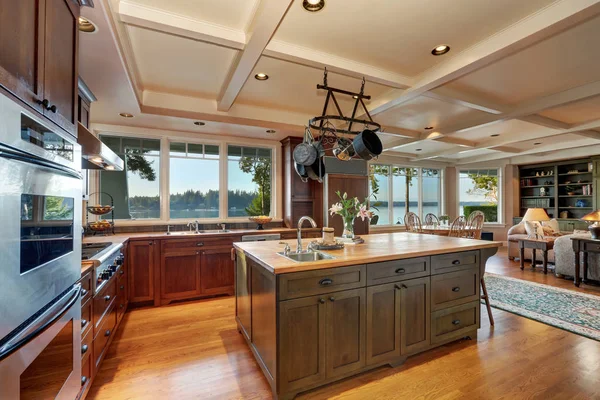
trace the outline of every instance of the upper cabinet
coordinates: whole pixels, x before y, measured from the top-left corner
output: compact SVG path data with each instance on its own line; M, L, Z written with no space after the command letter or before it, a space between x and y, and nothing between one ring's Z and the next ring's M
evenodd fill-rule
M77 81L78 77L77 64L79 3L74 0L0 0L0 85L38 112L72 135L76 136L77 106Z

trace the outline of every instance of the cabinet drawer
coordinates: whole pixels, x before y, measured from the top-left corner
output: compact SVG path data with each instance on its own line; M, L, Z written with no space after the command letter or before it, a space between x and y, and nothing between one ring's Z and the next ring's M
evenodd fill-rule
M103 355L106 350L107 344L110 339L114 334L116 323L116 312L115 307L111 307L111 308L105 317L94 339L93 346L94 361L96 368L99 366L101 359Z
M430 263L430 257L419 257L419 258L381 262L367 265L367 285L373 285L398 281L408 279L418 278L429 275Z
M479 267L479 251L467 251L469 252L454 253L439 255L431 257L431 265L432 275L437 274L467 269L475 266Z
M437 310L469 302L475 301L479 299L479 268L475 267L468 268L470 269L432 276L432 309Z
M353 266L320 270L283 274L278 276L278 290L279 300L283 300L295 298L304 297L337 291L357 288L366 286L366 265Z
M469 303L437 311L431 314L431 344L450 341L461 337L468 333L478 329L479 325L480 311L480 305L479 301Z
M120 321L125 312L127 308L128 303L127 288L128 282L127 277L125 274L123 277L119 277L117 284L117 303L116 301L117 319Z
M82 340L82 344L81 353L82 361L89 357L92 352L93 346L92 347L93 339L93 333L89 329L85 336L83 336Z
M99 328L103 321L102 321L104 316L107 312L108 308L113 304L117 294L116 289L116 279L111 279L101 292L94 296L93 301L93 309L94 335L97 335Z
M162 243L162 250L167 252L172 250L179 251L177 250L202 249L208 247L231 247L235 239L231 237L212 237L204 238L200 236L193 239L185 239L163 240ZM237 241L241 240L238 236Z
M81 331L82 337L89 332L93 324L92 317L92 301L90 298L86 303L82 305L81 312Z
M92 274L93 270L91 270L85 274L80 280L81 286L82 286L81 295L81 302L82 304L92 297L93 292L92 283Z
M600 244L595 243L591 243L585 242L584 245L584 249L587 251L596 252L600 252Z
M80 394L81 394L87 389L91 382L92 376L92 357L88 357L84 360L82 360L81 377L81 385Z

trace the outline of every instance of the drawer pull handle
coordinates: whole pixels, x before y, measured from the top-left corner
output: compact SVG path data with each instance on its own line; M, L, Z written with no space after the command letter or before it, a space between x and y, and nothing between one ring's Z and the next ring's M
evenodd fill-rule
M324 286L328 286L332 284L333 284L333 280L329 278L325 278L319 281L320 286L321 285Z
M395 289L399 290L403 289L407 289L408 288L405 284L401 284L401 286L400 286L396 284L395 287Z
M81 289L81 297L85 297L87 295L88 291L89 290L83 289Z
M122 276L124 274L124 270L120 270L119 274L120 273Z
M82 346L81 353L84 354L86 353L88 349L88 345L86 344L85 344Z
M86 326L88 322L87 320L83 319L81 321L81 326L82 328Z
M120 288L122 290L124 290L124 285L121 285Z
M106 332L104 334L105 338L106 337L110 336L111 332L110 330L106 330Z
M461 321L459 320L453 320L452 323L454 325L459 325Z
M406 272L404 268L399 268L395 270L395 273L400 274L402 274Z
M461 263L461 261L459 260L456 260L452 261L452 264L455 265L460 265Z
M326 302L324 298L320 298L319 301L319 303L324 304Z
M81 386L84 386L86 383L88 379L86 376L82 376L81 381Z
M110 295L106 295L104 298L105 301L108 301L112 298L111 297Z
M204 243L203 242L199 242L195 244L199 247L204 246Z
M458 292L460 291L460 287L453 287L452 290L454 292Z
M335 299L333 296L328 299L332 302L336 301L335 300Z
M153 242L151 241L150 240L148 244L150 245L153 245Z

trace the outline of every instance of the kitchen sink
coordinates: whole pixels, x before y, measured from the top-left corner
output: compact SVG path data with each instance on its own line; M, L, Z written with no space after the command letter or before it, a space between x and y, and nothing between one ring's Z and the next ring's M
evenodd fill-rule
M298 253L294 252L286 254L282 252L276 253L282 256L296 262L313 262L317 261L335 259L335 257L325 253L317 251L306 252Z
M172 232L169 234L173 236L192 235L208 234L221 233L227 233L232 232L229 230L201 230L197 233L194 231L182 231Z

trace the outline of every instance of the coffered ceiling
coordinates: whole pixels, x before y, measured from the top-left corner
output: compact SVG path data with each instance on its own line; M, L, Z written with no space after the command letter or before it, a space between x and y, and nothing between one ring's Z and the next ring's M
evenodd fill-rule
M323 68L327 66L329 85L358 92L363 76L366 81L365 92L373 97L366 104L373 118L382 125L385 154L409 161L426 160L462 164L525 156L552 155L565 159L564 148L585 148L600 155L600 52L600 0L504 0L500 2L473 0L376 0L327 0L324 9L313 14L303 9L302 0L97 0L95 9L84 8L83 15L98 25L98 33L80 35L80 74L99 99L92 106L92 122L278 140L289 135L301 135L308 120L321 113L325 96L315 86L323 81ZM339 95L340 106L346 114L352 111L353 99ZM431 55L432 49L441 44L450 45L450 52L441 56ZM118 112L130 112L136 117L125 121ZM266 73L270 79L261 81L254 79L257 73ZM192 123L197 119L207 123L200 128Z

